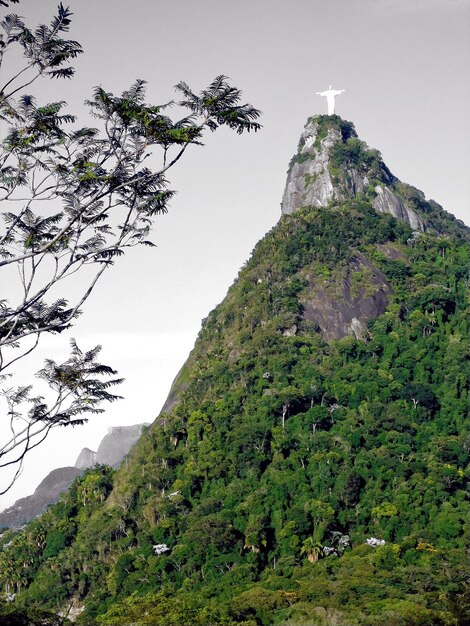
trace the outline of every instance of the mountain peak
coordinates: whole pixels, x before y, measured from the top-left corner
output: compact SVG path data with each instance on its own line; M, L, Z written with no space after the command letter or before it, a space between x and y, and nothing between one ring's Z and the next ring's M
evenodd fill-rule
M84 470L88 468L93 466L96 462L96 452L85 446L80 453L76 461L74 466L80 470Z
M60 503L18 535L6 534L0 545L0 588L19 594L11 608L44 605L68 615L83 609L80 624L116 624L145 623L258 625L265 624L450 624L467 625L465 593L468 504L464 493L468 465L466 301L470 230L415 188L396 180L377 154L358 139L353 126L335 115L309 119L290 170L286 203L298 187L305 197L262 238L223 301L205 319L196 344L173 384L163 411L114 475L99 466L77 482ZM380 212L380 197L389 208L393 197L425 223L427 232L415 237L409 223ZM102 463L118 428L110 431L98 449L97 460Z
M297 152L291 160L281 208L283 214L290 214L304 206L325 207L361 196L369 199L372 205L377 211L390 214L409 225L413 230L426 231L424 219L399 192L398 187L401 183L390 171L383 161L379 151L369 148L365 142L359 139L353 123L347 121L336 115L318 115L308 119L300 139Z

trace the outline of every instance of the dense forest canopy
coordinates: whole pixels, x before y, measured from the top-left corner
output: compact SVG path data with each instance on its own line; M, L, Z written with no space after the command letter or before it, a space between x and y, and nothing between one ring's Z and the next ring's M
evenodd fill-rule
M7 593L16 593L15 607L43 608L86 607L77 622L87 624L301 624L462 625L466 623L468 566L465 556L468 516L468 348L467 307L468 229L452 221L453 236L431 232L415 235L407 225L373 210L366 199L356 199L331 208L306 208L284 218L257 246L223 302L206 318L194 349L172 388L172 409L161 415L140 441L125 466L115 473L101 466L87 472L55 506L20 533L3 535L2 583ZM389 286L387 311L368 324L367 336L325 341L319 328L304 316L304 304L318 281L329 294L339 294L346 280L358 300L376 288L353 262L360 255L385 276Z

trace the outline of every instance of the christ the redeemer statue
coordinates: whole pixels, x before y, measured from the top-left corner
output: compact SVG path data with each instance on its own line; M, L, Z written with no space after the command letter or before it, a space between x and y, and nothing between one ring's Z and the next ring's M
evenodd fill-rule
M328 90L323 92L316 92L316 94L327 98L328 110L328 115L335 115L335 96L339 95L346 90L333 90L331 84Z

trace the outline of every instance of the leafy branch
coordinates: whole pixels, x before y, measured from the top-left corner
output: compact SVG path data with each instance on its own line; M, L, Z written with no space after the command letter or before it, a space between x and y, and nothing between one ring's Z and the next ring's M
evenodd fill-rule
M43 333L59 334L72 325L103 274L130 247L153 244L148 238L156 216L166 212L174 192L168 188L167 173L181 158L190 145L202 145L204 132L225 125L239 133L258 130L260 112L248 104L241 104L241 91L229 85L227 77L220 75L198 96L182 81L175 88L184 98L161 105L146 104L146 82L139 79L118 97L98 86L86 104L96 125L77 127L76 117L68 112L64 101L40 105L34 96L24 90L39 78L71 78L75 72L70 62L82 53L80 43L64 37L70 26L72 13L60 3L52 23L31 29L15 14L6 15L0 25L0 67L6 50L14 46L21 49L26 64L0 88L0 122L2 139L0 153L0 200L4 205L0 230L0 266L7 278L0 303L0 375L8 373L13 365L33 351ZM88 412L89 406L79 394L66 412L61 394L59 413L55 404L42 412L42 402L20 388L6 393L13 436L0 450L0 462L5 466L21 464L26 453L53 425L76 424L79 412ZM72 303L64 296L69 280L78 274L82 277L82 293ZM10 407L32 402L36 409L22 414ZM189 113L174 121L167 113L174 106ZM29 424L43 425L33 438ZM11 282L12 268L20 278ZM53 379L41 376L53 388ZM70 368L77 357L72 350Z

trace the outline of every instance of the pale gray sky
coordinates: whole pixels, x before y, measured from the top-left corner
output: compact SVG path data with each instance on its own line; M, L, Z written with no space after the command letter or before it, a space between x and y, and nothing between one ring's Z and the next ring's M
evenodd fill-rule
M354 123L361 139L380 151L394 175L413 185L470 224L469 130L470 92L470 1L464 0L185 0L70 0L74 15L70 36L80 41L86 50L76 64L78 74L72 82L48 83L41 89L45 100L65 99L87 124L83 102L98 84L118 94L137 77L148 80L148 100L160 104L174 98L173 85L183 79L198 91L223 72L244 92L245 99L263 111L263 130L257 134L239 136L224 130L208 137L204 148L193 148L170 175L171 187L179 191L168 215L158 218L152 235L159 248L135 250L120 261L99 286L72 333L86 349L101 342L104 361L114 365L127 380L120 391L127 398L80 429L60 431L31 456L15 489L0 501L0 508L31 491L51 468L74 463L82 446L95 448L109 425L151 422L159 411L173 378L191 348L203 317L221 300L255 244L278 221L286 169L308 115L326 112L326 101L315 94L329 86L347 91L337 98L337 114ZM14 11L48 23L57 2L49 0L23 0ZM42 357L63 358L68 340L62 336L44 341Z

